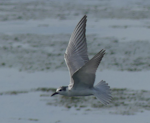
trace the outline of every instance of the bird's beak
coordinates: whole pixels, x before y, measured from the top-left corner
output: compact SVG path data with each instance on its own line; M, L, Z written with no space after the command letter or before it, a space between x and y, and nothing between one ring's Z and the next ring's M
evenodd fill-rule
M53 96L59 93L56 92L51 95L52 96Z

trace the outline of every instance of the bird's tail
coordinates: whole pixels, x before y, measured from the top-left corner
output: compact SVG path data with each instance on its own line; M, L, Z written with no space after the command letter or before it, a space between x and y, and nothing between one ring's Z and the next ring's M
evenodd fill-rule
M96 85L94 87L94 96L98 99L99 99L100 102L105 105L108 104L109 104L110 100L111 102L112 97L111 96L111 92L110 88L106 82L102 80L103 81L101 81Z

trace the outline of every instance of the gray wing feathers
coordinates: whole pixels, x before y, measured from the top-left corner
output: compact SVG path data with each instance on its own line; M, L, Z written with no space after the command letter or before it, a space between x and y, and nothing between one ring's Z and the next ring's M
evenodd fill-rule
M92 88L95 80L95 73L105 53L105 50L102 50L98 53L89 61L81 68L74 73L72 77L74 79L74 83L73 88L75 88L83 85L90 88L91 86Z
M70 39L69 42L68 46L66 50L65 55L64 57L67 65L70 72L71 76L73 75L75 71L82 67L85 63L89 61L89 59L87 53L87 47L85 34L86 30L85 27L86 29L86 20L87 22L86 18L87 16L85 15L80 21L77 25L73 33L72 34Z
M87 64L82 67L82 68L84 71L84 72L88 73L95 74L96 71L105 53L105 49L104 51L103 49L95 55Z

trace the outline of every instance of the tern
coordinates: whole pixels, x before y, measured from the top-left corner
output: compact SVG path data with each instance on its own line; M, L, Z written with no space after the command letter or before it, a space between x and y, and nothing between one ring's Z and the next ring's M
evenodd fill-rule
M70 84L67 86L63 86L58 88L55 93L54 92L51 96L58 94L66 96L87 96L94 95L103 105L109 104L112 98L111 96L111 92L110 88L106 82L102 80L97 84L94 87L93 84L94 84L96 75L95 74L98 67L105 53L105 49L104 51L103 49L96 54L91 60L89 60L87 51L86 34L85 36L86 30L86 25L87 17L88 16L84 15L75 28L73 32L69 41L69 43L64 55L64 58L70 74Z

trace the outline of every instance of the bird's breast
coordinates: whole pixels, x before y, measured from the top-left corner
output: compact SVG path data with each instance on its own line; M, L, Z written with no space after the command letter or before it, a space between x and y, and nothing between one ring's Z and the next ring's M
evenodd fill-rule
M68 96L86 96L93 95L93 91L94 90L90 89L83 90L85 89L81 90L71 90L68 92Z

